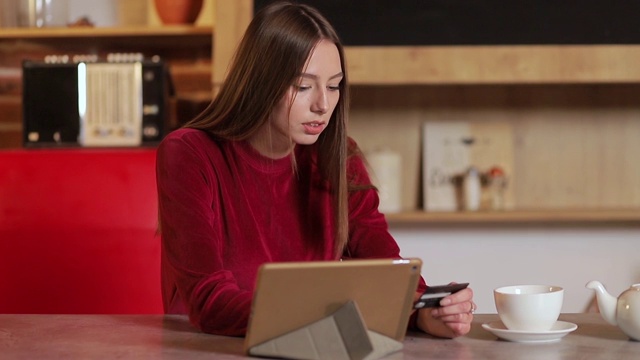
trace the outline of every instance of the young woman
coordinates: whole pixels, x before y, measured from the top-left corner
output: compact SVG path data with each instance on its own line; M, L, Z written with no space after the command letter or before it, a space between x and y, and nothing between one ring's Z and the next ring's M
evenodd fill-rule
M354 258L400 258L399 247L389 233L384 216L377 210L379 199L367 173L362 156L355 142L347 137L348 87L343 48L333 28L314 8L299 4L275 3L260 10L249 26L235 56L227 78L216 97L206 110L183 128L170 133L159 146L157 158L157 179L162 237L162 287L165 311L172 314L188 314L192 323L204 332L242 337L246 332L257 268L265 262L327 260ZM468 333L474 307L470 288L443 299L441 308L419 310L412 318L412 325L437 336L454 337ZM418 293L426 287L422 281Z

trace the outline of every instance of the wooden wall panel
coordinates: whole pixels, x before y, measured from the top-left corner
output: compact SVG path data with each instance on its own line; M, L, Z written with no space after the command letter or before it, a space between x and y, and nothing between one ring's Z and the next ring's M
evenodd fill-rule
M16 123L20 123L21 120L22 110L21 96L0 95L0 125L5 126Z
M6 95L0 94L0 148L13 148L21 146L22 132L22 119L21 98L18 96ZM0 79L0 88L2 88L2 79Z
M401 202L403 210L412 210L421 206L421 189L419 185L421 181L421 124L424 119L424 111L420 105L422 93L400 89L386 89L362 87L352 88L353 100L349 126L350 135L356 140L365 153L384 147L397 152L401 155L403 173L401 174L402 194Z
M22 130L2 129L0 132L0 149L3 148L20 148L22 145Z
M238 45L243 35L253 16L253 0L236 0L232 1L216 0L214 5L213 14L215 27L214 36L214 47L213 51L214 55L212 81L214 85L214 93L219 88L227 74L227 69Z

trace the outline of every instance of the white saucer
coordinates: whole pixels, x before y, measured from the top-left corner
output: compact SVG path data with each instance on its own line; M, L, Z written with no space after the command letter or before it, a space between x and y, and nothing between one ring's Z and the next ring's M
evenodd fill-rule
M569 322L557 321L549 331L538 332L511 330L509 330L499 321L481 325L484 329L492 333L502 339L514 342L527 343L541 343L558 341L567 334L577 329L577 325Z

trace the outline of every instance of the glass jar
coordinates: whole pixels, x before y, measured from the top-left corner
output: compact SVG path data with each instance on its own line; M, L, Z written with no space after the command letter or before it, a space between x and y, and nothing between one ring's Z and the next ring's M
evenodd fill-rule
M18 7L18 26L27 27L47 27L66 26L68 18L68 0L20 0Z

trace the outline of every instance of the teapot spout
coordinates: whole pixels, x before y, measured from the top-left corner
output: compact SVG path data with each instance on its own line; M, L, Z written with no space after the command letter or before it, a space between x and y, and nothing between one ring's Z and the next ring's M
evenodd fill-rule
M596 293L597 301L599 310L603 318L609 323L613 325L617 325L616 315L617 303L617 298L609 294L604 287L600 282L595 280L587 283L585 288L593 289Z

